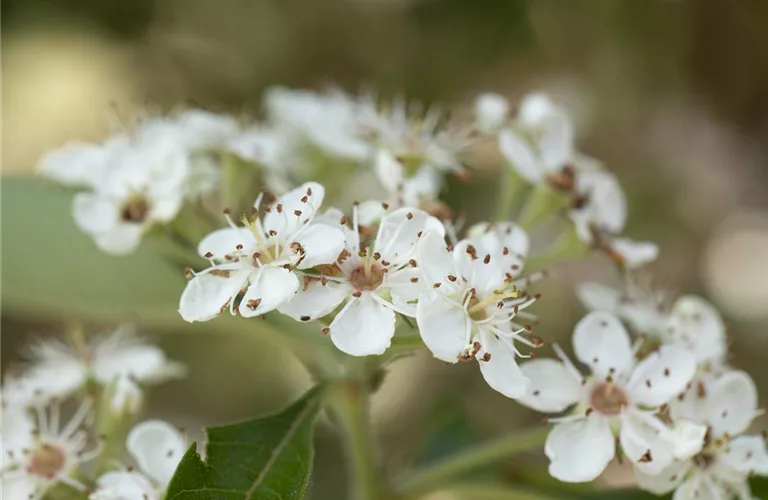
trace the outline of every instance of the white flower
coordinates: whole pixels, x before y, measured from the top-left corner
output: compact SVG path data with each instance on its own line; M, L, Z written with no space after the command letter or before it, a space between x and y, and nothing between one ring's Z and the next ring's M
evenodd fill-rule
M512 127L502 129L499 133L499 149L510 164L524 178L531 183L540 184L554 179L566 172L574 152L573 146L574 134L572 123L566 112L555 104L544 94L530 94L524 98L518 115ZM497 102L494 106L499 107Z
M483 132L489 134L497 132L507 122L510 109L510 105L508 99L498 94L492 93L483 93L478 96L475 101L475 111L478 129Z
M38 407L38 420L36 424L24 411L17 407L4 407L2 418L3 457L2 464L2 498L41 500L46 491L56 483L63 482L80 491L85 491L85 486L71 476L81 464L88 462L101 453L100 447L86 451L87 441L87 434L81 427L89 413L91 402L86 400L63 428L59 428L59 408L55 404L50 410L49 416L42 407Z
M592 311L605 311L613 313L628 323L633 333L657 336L662 331L669 309L667 293L660 291L655 291L646 283L634 278L634 276L628 276L625 280L623 289L619 290L594 282L588 282L579 284L576 289L577 295L586 308Z
M362 160L370 158L372 153L370 143L361 135L358 120L361 114L360 104L349 96L340 91L333 91L322 94L306 91L291 90L283 87L275 87L268 90L265 95L265 103L270 120L281 131L292 135L298 139L303 139L327 151L332 155L347 159Z
M757 394L754 383L745 372L731 371L718 376L699 376L687 392L670 403L670 414L673 419L686 419L706 426L706 435L697 449L689 449L687 453L679 455L681 459L673 463L658 474L652 476L636 470L636 477L640 487L658 494L664 494L676 489L674 500L722 500L734 498L751 499L747 478L753 474L768 475L768 452L763 438L759 436L743 435L755 416L761 413L757 409Z
M725 358L727 354L726 332L725 325L718 311L708 302L698 296L682 296L674 303L670 312L667 316L659 336L667 343L681 345L694 355L698 363L708 363L717 366L725 362Z
M678 346L663 346L637 364L628 334L618 318L607 312L593 312L584 317L575 327L573 337L574 352L578 360L590 367L592 376L585 379L556 345L560 362L550 359L536 359L521 365L522 374L530 379L530 388L521 403L542 412L560 413L575 405L574 415L549 420L556 423L545 444L545 452L550 461L549 471L552 476L566 482L588 482L598 477L615 455L614 433L617 432L624 456L638 468L650 474L657 473L674 460L674 449L668 437L669 429L653 415L655 409L667 403L683 390L693 377L696 369L695 360L688 352Z
M89 496L89 500L157 500L161 499L178 465L186 450L186 440L177 429L165 422L157 420L148 420L137 425L129 432L126 445L129 453L138 466L138 470L121 470L106 473L98 478L96 491Z
M307 183L276 199L271 208L267 208L263 221L257 215L252 218L243 218L244 227L233 226L215 231L204 238L198 246L199 254L211 260L213 266L191 277L180 299L179 312L186 321L208 321L228 307L232 313L238 311L245 317L257 316L275 309L289 301L299 289L300 281L295 271L334 262L344 248L345 234L337 227L313 221L324 197L324 187L316 183ZM260 194L254 208L258 211L262 198ZM240 300L236 300L243 289L245 293Z
M31 361L23 376L5 381L3 389L3 401L18 401L22 404L48 401L54 398L64 398L80 388L90 379L103 386L114 383L115 405L121 407L126 398L135 402L136 392L140 390L139 384L157 383L184 374L184 367L178 363L169 361L162 350L156 346L145 343L135 336L134 328L125 324L110 334L101 335L80 351L56 340L37 343L30 347Z
M569 216L574 224L576 232L580 240L588 244L596 243L602 234L614 235L621 232L626 222L627 211L625 195L616 177L612 173L602 170L579 170L575 178L575 183L573 188L576 199L574 205L569 212Z
M501 223L476 238L460 241L452 252L448 250L441 233L426 233L419 242L417 260L426 289L419 297L416 312L416 318L422 338L435 357L450 363L477 358L484 378L491 387L508 397L516 398L525 394L528 381L516 364L516 356L522 356L514 345L515 340L536 348L541 344L537 341L531 341L521 336L531 328L514 322L517 315L524 316L523 309L535 301L516 287L524 281L514 281L522 266L522 257L515 250L527 249L527 238L521 239L522 230L510 223Z
M352 230L347 238L348 247L341 257L320 275L305 275L304 286L300 288L294 299L279 308L280 312L303 321L320 318L333 312L341 303L346 302L327 328L335 347L348 354L358 356L381 354L389 347L395 330L396 312L412 318L415 314L415 301L422 287L413 258L420 235L429 231L444 235L444 227L437 219L418 209L403 208L393 211L381 220L375 240L371 246L361 244L356 206Z
M442 179L438 171L427 165L421 165L413 175L406 177L405 166L394 158L390 152L385 150L381 150L376 154L375 171L381 184L387 191L389 195L387 201L395 207L420 206L424 202L432 201L437 199L441 188Z

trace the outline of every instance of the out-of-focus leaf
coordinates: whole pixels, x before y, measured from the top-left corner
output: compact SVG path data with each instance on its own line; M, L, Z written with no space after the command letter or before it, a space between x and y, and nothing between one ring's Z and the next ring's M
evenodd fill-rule
M166 496L167 500L226 500L260 499L277 500L300 499L304 494L312 467L314 452L311 439L313 422L320 406L321 388L315 388L294 404L279 414L227 426L207 428L206 461L201 460L194 443L182 459L169 485Z
M114 257L99 251L92 241L75 226L71 213L71 192L38 179L4 178L2 184L2 286L5 312L21 315L59 317L76 317L98 321L128 320L145 323L181 324L177 314L178 300L185 283L183 275L145 244L134 254L123 257Z

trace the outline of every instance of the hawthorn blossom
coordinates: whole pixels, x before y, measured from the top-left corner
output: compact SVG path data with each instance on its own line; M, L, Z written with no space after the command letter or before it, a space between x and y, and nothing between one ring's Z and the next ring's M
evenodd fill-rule
M519 400L523 404L541 412L560 413L574 406L571 415L548 420L556 424L546 440L545 453L550 460L549 471L552 476L565 482L588 482L598 477L616 454L615 433L624 457L646 474L656 474L672 463L675 457L670 431L653 413L682 392L696 373L695 357L679 346L663 346L638 363L627 332L618 317L606 312L592 312L580 320L574 329L573 345L576 358L590 368L591 376L584 377L559 348L554 346L560 359L536 359L521 365L522 374L530 380L528 392Z
M149 420L136 425L129 433L126 444L129 453L137 465L137 469L127 469L108 472L99 477L96 482L96 490L89 496L89 500L161 500L168 485L187 447L186 439L178 430L166 422L157 420Z
M669 307L665 292L655 292L630 279L625 282L625 290L621 291L596 283L583 283L578 286L577 293L583 304L590 310L610 311L626 321L635 333L645 335L666 344L680 345L693 354L699 364L721 365L725 360L727 349L724 323L718 311L707 301L697 296L681 296Z
M670 416L675 420L686 419L706 426L706 434L697 447L689 450L659 473L651 476L637 469L635 474L640 487L656 494L665 494L675 489L674 500L723 500L737 498L744 500L752 500L748 480L752 474L768 475L768 451L762 436L744 434L754 418L762 412L757 409L757 392L753 381L746 373L738 371L728 371L719 375L698 377L692 387L670 404Z
M60 428L60 410L58 405L53 405L48 414L43 407L38 407L37 421L33 420L25 410L15 406L7 406L3 408L2 423L3 455L2 466L0 470L2 497L10 499L21 499L40 500L51 487L58 483L64 483L82 492L86 490L85 486L71 475L82 464L88 462L100 454L101 450L99 446L88 450L87 432L81 429L90 411L91 402L86 400L63 428Z
M529 382L517 366L516 357L524 357L515 346L515 341L537 348L541 344L535 337L532 341L523 336L531 329L514 321L517 316L526 316L522 310L537 300L516 287L525 281L514 279L522 267L522 257L512 249L522 250L522 230L507 222L499 225L502 229L489 230L477 238L460 241L452 252L447 247L441 233L425 233L418 245L417 259L426 290L418 298L416 318L422 338L435 357L450 363L475 358L479 363L481 372L487 383L494 389L510 398L517 398L524 395ZM527 237L524 243L527 251Z
M622 231L626 222L627 212L625 195L615 175L602 169L579 170L575 177L573 186L574 200L573 205L569 211L569 216L574 225L576 233L580 240L588 244L599 243L602 234L615 235Z
M118 414L125 410L138 410L143 385L162 382L170 378L182 376L186 370L181 364L167 359L164 352L156 346L145 343L137 337L132 326L122 325L112 333L103 334L79 349L57 340L36 343L30 346L30 361L25 372L19 377L7 379L3 386L3 401L12 404L17 401L23 404L45 403L55 398L63 398L83 387L89 379L103 386L110 386L112 410Z
M98 247L105 252L118 255L129 254L137 248L144 232L155 224L166 224L175 218L185 198L206 193L216 186L218 172L204 152L221 143L227 135L232 134L238 129L234 119L200 111L186 111L171 117L152 118L140 122L132 133L121 133L100 144L90 145L76 143L49 154L41 160L41 174L66 185L82 186L90 189L74 195L72 211L78 227L91 236Z
M523 99L517 116L511 126L501 129L498 134L500 152L517 172L530 183L537 184L549 183L558 186L564 185L562 179L570 180L563 187L569 187L573 174L571 163L574 153L574 131L570 118L565 111L543 94L537 93L528 95ZM497 97L492 101L485 97L477 105L480 112L478 118L481 123L488 123L498 126L505 107Z
M313 220L324 199L324 187L316 183L307 183L277 198L272 206L264 209L266 213L261 220L258 213L251 218L243 217L244 228L231 223L231 227L214 231L203 239L198 246L198 253L211 261L211 267L192 276L180 298L179 313L188 322L211 320L228 307L233 315L238 310L243 317L254 317L276 309L293 298L301 284L297 272L317 266L332 264L344 248L346 235L337 227ZM256 213L260 210L263 193L253 206Z
M337 348L350 355L359 356L382 354L390 345L395 329L396 313L411 317L416 315L414 302L418 297L422 287L414 257L419 236L433 231L443 236L445 227L437 219L418 209L400 208L383 217L372 245L362 244L356 206L355 206L352 231L348 231L347 248L331 266L321 266L319 274L305 274L304 283L293 299L279 307L279 311L298 320L307 321L323 317L334 311L340 304L344 305L325 330Z

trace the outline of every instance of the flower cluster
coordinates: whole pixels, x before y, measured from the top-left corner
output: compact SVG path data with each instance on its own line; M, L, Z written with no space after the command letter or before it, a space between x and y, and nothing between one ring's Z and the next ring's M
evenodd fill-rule
M93 482L85 476L82 466L102 459L104 440L112 437L99 434L98 429L110 428L109 422L130 421L139 411L145 386L183 375L183 365L168 360L162 350L137 338L131 327L124 325L113 333L100 335L91 342L75 342L72 346L56 340L31 345L28 363L20 373L6 376L2 386L2 434L3 452L0 479L3 498L42 499L51 488L62 484L84 493L90 492L91 500L159 500L185 450L185 438L166 422L148 421L136 425L127 436L127 450L138 466L138 470L122 466L120 470L106 471ZM61 425L61 417L68 399L81 401L66 424Z

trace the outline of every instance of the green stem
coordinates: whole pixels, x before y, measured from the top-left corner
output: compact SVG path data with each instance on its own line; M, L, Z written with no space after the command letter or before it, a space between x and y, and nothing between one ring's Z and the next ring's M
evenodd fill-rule
M399 482L401 492L410 494L430 491L453 479L475 469L491 464L518 453L540 447L545 441L549 428L543 427L541 428L512 434L468 449L453 456L448 457L439 462L420 471L414 472Z
M515 205L516 197L521 191L524 186L522 179L514 171L512 167L505 164L502 168L502 173L500 181L499 190L496 209L495 220L500 221L506 221L511 219L513 215L512 211Z
M381 498L383 493L379 480L380 475L376 465L376 458L370 426L369 411L369 392L366 384L354 381L340 383L330 398L330 405L344 438L350 477L350 486L347 497L356 500L375 500Z

